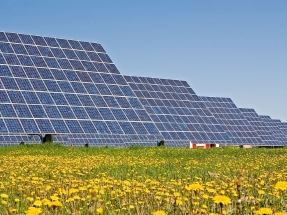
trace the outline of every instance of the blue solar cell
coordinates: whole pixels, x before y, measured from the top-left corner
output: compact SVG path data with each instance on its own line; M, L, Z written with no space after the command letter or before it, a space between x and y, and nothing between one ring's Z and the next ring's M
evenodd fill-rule
M20 90L33 90L32 86L29 81L28 79L23 79L17 78L16 81L18 86Z
M147 113L146 111L142 110L135 110L138 116L141 121L151 121L151 119Z
M19 36L23 43L28 44L34 44L34 42L31 37L30 35L19 34Z
M21 65L28 66L34 66L34 65L30 57L28 56L22 55L18 55L18 59L19 59Z
M142 123L138 122L131 122L132 125L135 130L138 134L148 134L148 132L145 128Z
M65 92L70 93L68 92L73 93L74 92L72 87L71 86L69 82L61 81L59 81L57 82L60 88L63 92Z
M84 68L84 70L89 71L97 71L97 70L93 63L88 61L81 61L82 64Z
M96 107L107 107L107 105L102 96L100 96L92 95L91 97Z
M0 107L0 116L3 117L16 117L16 114L11 104L1 104Z
M48 47L38 46L38 50L39 50L42 56L49 57L54 57L51 51Z
M61 92L61 91L56 81L50 80L44 80L44 82L48 90L52 92Z
M118 123L113 121L114 122L110 121L106 121L106 123L108 127L111 132L111 133L116 134L123 134L123 132L121 128Z
M104 81L100 75L100 74L92 72L90 72L89 75L94 83L104 83Z
M47 91L47 90L46 86L45 86L43 81L41 80L34 79L30 79L30 81L34 89L34 90L41 91Z
M112 63L114 63L112 61L108 55L104 53L98 53L99 56L103 62Z
M115 95L123 96L124 95L120 89L119 86L115 85L108 85L108 87L112 94Z
M101 134L109 134L111 133L108 127L104 121L93 121L93 123L96 128L98 133Z
M41 92L37 92L37 95L42 105L43 104L54 104L54 102L50 94L49 93Z
M101 62L101 60L97 53L93 52L86 52L89 57L91 61Z
M102 118L99 112L96 108L89 107L85 107L85 109L87 113L91 119L102 119Z
M69 105L82 106L82 105L77 95L75 94L65 94L65 96L67 100Z
M54 78L50 70L45 68L38 68L38 71L40 75L42 78L43 79L54 79Z
M97 43L91 43L92 46L96 52L105 52L105 51L101 45Z
M83 93L86 94L87 92L82 83L80 82L70 82L75 92L79 93Z
M15 54L4 54L4 57L7 63L7 64L14 65L20 65L20 63L18 59Z
M60 68L60 66L56 60L57 59L44 57L44 59L49 68Z
M47 116L42 106L40 105L30 105L29 108L34 118L47 118Z
M13 105L16 113L18 117L23 118L32 118L31 111L30 113L29 109L27 105L20 104L22 105L19 104L15 104Z
M111 109L112 112L116 119L117 120L127 120L127 118L123 111L124 110L118 109Z
M40 102L35 92L29 92L23 91L22 93L25 99L27 104L40 104Z
M35 36L33 35L31 36L34 41L36 45L47 46L47 45L43 37L39 36Z
M7 133L8 131L6 127L3 119L0 119L0 132L3 133Z
M56 58L66 58L66 56L62 50L63 49L57 48L50 48L51 51Z
M83 49L79 42L74 40L68 40L68 41L70 45L73 49L83 50Z
M97 131L94 126L92 122L88 121L79 121L81 126L83 129L84 133L96 133Z
M78 58L74 51L72 50L66 49L62 49L63 53L64 52L68 59L71 59L78 60Z
M94 84L88 83L83 83L84 86L89 94L99 94L99 92L95 86Z
M4 53L14 53L14 52L11 45L9 43L1 42L0 43L0 51Z
M21 93L22 92L16 91L9 91L7 92L10 99L12 103L25 103L25 101Z
M8 131L8 132L13 133L23 133L24 131L21 124L20 125L20 121L17 119L4 119L4 121L7 127Z
M59 134L60 133L69 133L69 131L64 121L62 120L51 120L52 125L54 128L55 132Z
M103 97L105 101L109 107L119 107L119 105L116 100L113 96L103 96Z
M131 108L131 106L127 99L124 97L116 97L116 99L121 108Z
M134 129L130 123L128 122L119 122L119 124L126 135L127 134L136 134L135 130Z
M130 96L134 97L135 96L133 92L129 86L120 86L121 89L125 96Z
M0 32L0 41L7 42L8 41L6 36L5 36L4 32Z
M12 77L12 74L8 66L4 65L0 65L0 76L5 76Z
M67 40L63 39L56 39L61 48L66 48L71 49L71 47Z
M86 110L82 107L72 107L72 109L74 113L78 119L88 119L89 117L85 111Z
M86 72L77 72L78 77L79 77L82 82L93 82L90 77L88 73Z
M80 43L84 50L89 51L94 51L94 50L90 43L88 42L84 42L80 41Z
M60 112L58 110L56 106L49 106L45 105L44 107L45 111L46 112L48 117L51 118L61 118Z
M59 45L56 40L55 38L48 37L44 37L44 39L48 45L48 46L55 47L59 47Z
M111 95L112 94L106 84L96 84L96 86L98 89L100 93L100 94L105 95Z
M94 106L94 104L92 100L89 95L84 95L78 94L78 96L83 106Z
M2 53L0 53L0 64L6 64L5 58L4 57Z
M110 109L106 108L100 108L98 109L100 113L104 120L115 120L115 118L112 113Z
M123 111L129 120L134 121L140 121L140 120L137 115L133 109L124 109Z
M18 54L22 54L27 55L28 54L24 46L25 45L19 44L11 44L12 48L13 48L15 53Z
M63 118L70 119L74 119L76 118L72 110L69 106L58 106L58 108Z
M105 64L96 62L93 62L94 65L99 72L104 72L105 73L109 72L105 66Z
M47 65L42 57L38 56L31 56L31 58L33 62L36 67L47 67Z
M24 45L26 49L27 50L29 55L32 55L41 56L40 52L39 51L36 46L28 45Z
M51 95L53 99L57 105L68 105L68 103L63 94L57 93L51 93Z
M75 70L85 70L83 66L80 61L76 60L69 60L70 63Z
M35 120L37 125L38 125L40 132L46 134L46 133L50 134L55 133L55 131L52 126L52 125L49 120L43 119L37 119Z
M25 132L29 134L29 133L33 134L34 133L39 133L39 129L38 129L36 124L34 120L30 119L20 119L22 125L25 131Z

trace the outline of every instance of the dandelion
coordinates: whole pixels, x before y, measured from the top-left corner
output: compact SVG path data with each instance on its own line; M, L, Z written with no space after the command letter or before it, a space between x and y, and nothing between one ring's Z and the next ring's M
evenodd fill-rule
M8 197L8 195L6 194L1 194L0 197L4 199L7 199Z
M275 189L284 191L285 190L287 189L287 182L285 181L280 181L276 183L275 188Z
M42 203L40 200L36 200L33 204L34 206L39 207L43 204Z
M213 201L216 203L227 204L231 203L231 199L229 197L221 195L216 195L218 196L213 197Z
M41 208L29 207L30 208L26 211L26 215L38 215L42 212Z
M255 214L262 215L269 215L273 213L271 209L267 208L260 208L259 210L255 211Z
M96 210L97 214L101 214L99 215L103 214L103 208L97 208Z
M167 214L163 211L157 211L152 214L154 215L165 215Z

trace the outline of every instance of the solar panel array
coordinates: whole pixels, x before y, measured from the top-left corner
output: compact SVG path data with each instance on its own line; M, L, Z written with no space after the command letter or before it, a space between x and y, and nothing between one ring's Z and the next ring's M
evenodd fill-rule
M150 78L130 76L125 76L125 78L138 98L145 108L168 144L175 146L185 146L189 145L190 141L198 143L216 143L227 144L230 140L219 124L206 107L204 103L198 97L189 85L184 81L166 79Z
M1 117L0 122L0 133L23 134L82 134L68 136L72 143L77 143L89 142L92 138L95 144L115 144L124 145L128 142L154 141L162 138L159 132L143 107L123 77L119 72L100 44L71 40L59 39L47 37L0 32L0 106Z
M266 123L265 122L256 112L254 109L242 108L238 108L248 121L253 127L258 134L259 136L262 140L265 146L276 146L281 145L281 144L273 134Z
M43 140L46 134L52 134L54 142L59 142L65 145L75 144L80 146L87 143L91 145L102 146L125 147L135 144L147 146L155 146L158 141L165 140L166 146L187 146L191 143L215 143L225 145L251 144L256 145L287 145L287 124L269 117L258 116L253 109L238 109L230 98L198 97L187 82L178 80L125 76L120 73L102 46L97 43L38 36L12 33L0 32L0 145L11 145L23 142L36 143Z
M267 124L272 133L281 145L287 145L287 136L286 136L284 131L279 128L279 127L281 123L280 119L279 121L273 119L272 120L270 116L264 116L260 115L261 119Z
M253 127L246 119L241 112L233 102L230 98L210 97L200 97L202 101L204 101L206 105L215 118L220 124L223 129L227 134L231 140L231 144L236 145L250 144L255 145L263 145L263 142Z

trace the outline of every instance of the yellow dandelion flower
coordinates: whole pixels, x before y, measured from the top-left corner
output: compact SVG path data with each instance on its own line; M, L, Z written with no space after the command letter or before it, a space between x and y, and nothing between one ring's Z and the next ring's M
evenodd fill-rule
M1 194L0 197L4 199L7 199L8 197L8 195L6 194Z
M36 200L33 204L34 206L38 207L42 206L42 202L40 200Z
M96 210L97 214L101 214L99 215L103 214L103 208L97 208Z
M185 188L188 190L203 190L204 189L203 186L197 183L192 183L194 184L191 184Z
M54 201L50 203L51 206L60 207L62 207L63 206L61 202L59 201Z
M2 199L1 204L6 205L7 205L7 201L3 200Z
M165 215L167 214L163 211L157 211L152 214L154 215Z
M221 195L216 195L218 196L213 197L213 201L216 203L228 204L231 203L231 199L229 197Z
M273 213L271 209L267 208L260 208L259 210L255 211L255 214L262 215L268 215Z
M285 181L280 181L276 183L275 188L275 189L282 190L286 190L287 188L287 182Z
M26 211L26 215L38 215L42 212L41 208L29 207L30 208Z

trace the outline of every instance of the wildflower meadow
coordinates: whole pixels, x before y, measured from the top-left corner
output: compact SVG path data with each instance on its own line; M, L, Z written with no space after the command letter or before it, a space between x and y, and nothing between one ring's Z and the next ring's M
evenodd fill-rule
M153 215L184 215L199 214L203 215L228 214L245 215L266 214L281 215L286 214L287 208L287 149L262 149L258 148L248 149L232 148L228 147L204 149L172 148L159 147L147 148L134 146L129 148L80 148L66 147L56 144L33 145L0 147L0 215L16 214L27 215L104 215L108 214Z

